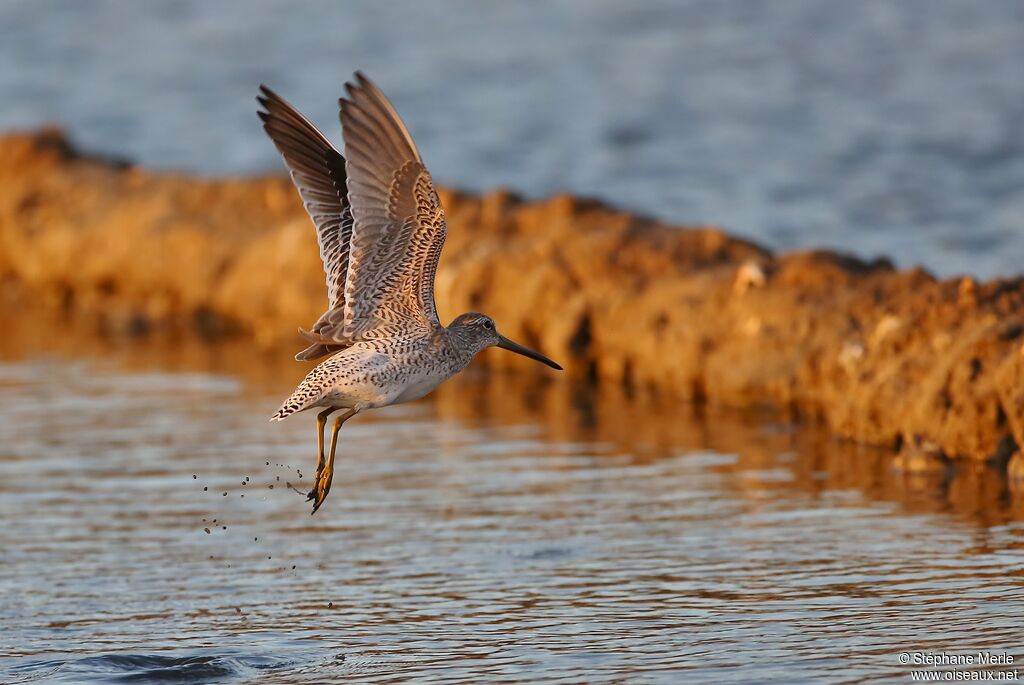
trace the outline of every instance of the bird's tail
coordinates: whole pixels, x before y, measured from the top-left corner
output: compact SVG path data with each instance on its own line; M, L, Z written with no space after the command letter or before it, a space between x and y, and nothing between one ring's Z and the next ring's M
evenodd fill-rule
M295 413L305 410L316 404L321 398L321 393L313 388L307 377L296 389L288 399L287 398L277 412L270 417L269 421L280 421Z
M279 421L284 419L300 410L294 407L294 405L289 405L287 402L279 408L279 410L270 417L269 421Z

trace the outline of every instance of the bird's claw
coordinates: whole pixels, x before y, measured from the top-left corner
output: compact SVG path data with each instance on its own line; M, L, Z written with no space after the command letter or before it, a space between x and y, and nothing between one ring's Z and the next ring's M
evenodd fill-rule
M316 513L326 498L330 490L331 484L331 476L321 476L316 479L313 489L307 494L307 501L313 501L313 506L311 515Z

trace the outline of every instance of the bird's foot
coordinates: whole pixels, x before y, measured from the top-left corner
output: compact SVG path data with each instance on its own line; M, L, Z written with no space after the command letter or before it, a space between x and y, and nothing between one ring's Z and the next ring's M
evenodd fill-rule
M307 494L307 501L315 501L317 498L317 488L324 470L326 464L322 459L318 463L313 480L313 486Z
M330 491L333 473L325 469L324 472L320 473L316 478L313 489L307 494L307 500L313 502L313 506L311 514L315 514L320 507Z

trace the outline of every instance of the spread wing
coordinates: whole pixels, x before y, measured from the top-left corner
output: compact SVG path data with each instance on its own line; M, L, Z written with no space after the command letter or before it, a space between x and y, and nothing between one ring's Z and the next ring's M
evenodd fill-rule
M257 99L264 110L258 112L266 132L282 155L309 215L316 227L320 253L324 266L328 296L328 309L314 325L311 332L301 331L313 344L295 357L300 360L314 359L349 345L351 341L344 335L346 278L349 266L349 246L352 233L352 213L347 196L345 159L322 133L285 100L265 86L260 86L261 94Z
M350 339L373 338L398 335L412 331L431 331L439 325L434 299L434 277L446 234L445 216L430 176L409 133L394 108L380 90L361 73L356 73L356 84L346 84L348 98L340 99L340 116L347 160L348 196L354 221L344 295L346 307L343 334Z

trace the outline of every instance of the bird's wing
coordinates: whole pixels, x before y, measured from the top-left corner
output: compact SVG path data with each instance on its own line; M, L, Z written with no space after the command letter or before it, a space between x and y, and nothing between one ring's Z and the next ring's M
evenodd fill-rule
M302 332L314 344L298 355L297 359L313 359L351 343L343 334L345 305L345 285L349 264L349 247L352 231L352 212L348 201L345 159L322 133L289 103L265 86L260 86L261 94L257 99L264 110L258 112L266 132L282 155L309 215L316 227L317 237L326 277L328 308L309 332Z
M356 84L346 84L348 97L340 100L340 116L347 160L348 196L354 221L345 293L346 309L343 335L352 339L396 335L409 330L433 330L439 323L434 300L434 277L446 234L445 216L430 176L410 135L394 108L380 90L361 73L356 73Z

